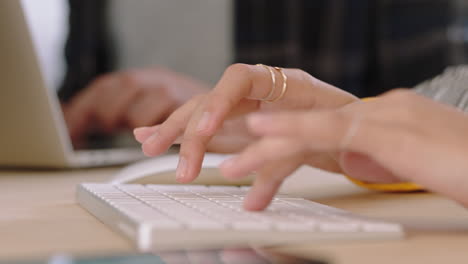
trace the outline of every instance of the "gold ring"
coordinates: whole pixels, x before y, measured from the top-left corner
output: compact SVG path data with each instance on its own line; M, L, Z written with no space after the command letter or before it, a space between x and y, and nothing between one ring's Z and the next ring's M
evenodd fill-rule
M270 103L276 102L277 101L284 97L285 94L288 88L288 86L287 82L288 78L286 74L284 72L282 68L278 67L274 67L274 69L280 72L282 76L283 81L282 88L281 92L279 96L273 99L265 100L266 101Z
M272 87L268 95L263 98L257 100L264 101L270 101L274 94L276 89L276 76L272 68L266 65L262 64L258 64L255 66L261 66L268 70L270 72L272 84Z

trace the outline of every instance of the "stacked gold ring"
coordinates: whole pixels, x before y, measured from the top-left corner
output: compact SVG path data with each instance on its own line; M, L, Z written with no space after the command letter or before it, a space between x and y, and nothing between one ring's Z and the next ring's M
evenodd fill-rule
M283 98L288 88L288 83L287 85L288 78L286 74L284 72L282 68L278 67L273 67L262 64L257 64L257 66L261 66L265 68L270 72L272 84L272 87L268 95L263 98L259 100L271 103L275 102ZM279 95L275 98L274 99L274 95L276 90L276 76L274 72L274 70L278 71L281 75L283 80L282 87L282 89Z

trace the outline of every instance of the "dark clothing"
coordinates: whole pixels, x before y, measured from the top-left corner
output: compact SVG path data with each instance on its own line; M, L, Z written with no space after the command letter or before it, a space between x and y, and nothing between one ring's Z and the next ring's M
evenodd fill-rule
M318 78L333 84L358 96L372 96L397 87L411 87L422 81L438 74L447 66L451 64L449 57L451 45L446 37L452 18L452 0L234 0L235 10L235 34L236 62L257 63L286 67L301 68ZM107 18L105 10L106 0L69 0L71 9L70 24L71 30L66 50L68 69L64 83L60 93L62 99L68 99L92 79L102 73L112 70L112 51L106 29Z
M65 56L67 69L63 83L59 91L59 98L63 101L67 101L83 88L91 81L98 76L113 70L114 55L108 31L106 9L107 11L108 0L69 0L70 13L69 18L69 33L65 49Z
M236 0L236 62L255 63L300 68L320 79L333 84L358 96L372 96L396 87L412 87L422 81L438 74L450 63L450 43L447 37L447 31L453 20L453 1L446 0L287 0Z

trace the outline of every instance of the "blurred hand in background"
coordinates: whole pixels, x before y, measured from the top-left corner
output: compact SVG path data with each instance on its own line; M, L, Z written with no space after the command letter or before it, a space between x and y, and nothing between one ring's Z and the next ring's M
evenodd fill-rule
M132 129L136 127L154 125L162 122L177 108L195 95L208 91L209 85L200 81L165 68L149 68L110 73L99 77L77 95L68 103L62 105L66 122L74 145L79 145L90 131L110 134L122 129Z

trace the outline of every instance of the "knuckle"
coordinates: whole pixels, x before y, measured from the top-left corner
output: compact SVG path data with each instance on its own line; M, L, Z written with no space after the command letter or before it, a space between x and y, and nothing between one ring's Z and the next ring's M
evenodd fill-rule
M301 69L293 68L295 69L290 69L291 74L296 77L296 79L302 82L310 82L314 83L315 80L314 79L311 75Z
M226 75L243 76L249 76L251 73L251 65L239 63L236 63L229 66L228 67L225 72Z
M106 95L107 91L108 83L110 83L112 78L112 74L105 74L107 75L100 76L91 81L88 85L87 84L86 90L90 90L90 91L93 95L98 97L101 96Z
M420 115L420 111L417 104L415 103L417 99L418 95L408 90L403 89L399 89L392 92L388 95L392 101L392 105L387 107L386 110L387 114L393 116L396 120L405 121L409 121L419 117Z
M124 72L119 74L119 80L121 87L127 90L130 89L136 91L136 92L141 90L143 86L139 85L139 80L137 74L133 73L135 72L128 71L130 72Z
M301 79L305 79L310 77L310 75L308 73L301 69L297 68L292 68L288 70L295 75L299 76Z
M385 97L400 103L405 103L410 101L415 95L414 93L406 89L398 88L400 89L395 89L385 94Z

